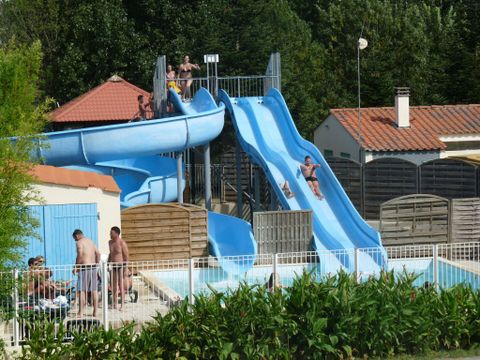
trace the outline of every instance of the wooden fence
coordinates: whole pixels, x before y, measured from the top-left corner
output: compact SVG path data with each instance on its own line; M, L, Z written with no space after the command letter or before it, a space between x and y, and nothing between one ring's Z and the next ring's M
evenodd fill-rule
M380 230L382 238L382 242L385 246L392 245L408 244L439 243L447 243L449 238L449 200L440 197L431 195L414 194L400 197L383 203L380 208Z
M380 210L380 230L383 244L387 246L392 245L425 244L480 241L480 198L460 199L454 199L450 200L433 195L414 194L393 199L382 204Z
M459 243L474 241L480 241L480 198L469 198L467 199L453 199L451 202L451 227L450 238L451 242L461 242Z
M311 250L312 230L312 210L302 211L287 211L255 212L253 215L253 223L254 235L257 242L258 254L270 254L292 252L303 252Z
M438 159L426 162L419 166L408 161L396 158L380 158L362 165L353 160L334 157L330 157L326 159L335 174L360 214L366 219L379 219L380 207L382 203L401 196L420 194L436 195L448 199L471 198L480 196L480 167L468 162L458 159Z
M148 204L130 208L122 211L122 236L129 248L131 261L141 261L175 259L208 256L207 210L197 206L186 204Z

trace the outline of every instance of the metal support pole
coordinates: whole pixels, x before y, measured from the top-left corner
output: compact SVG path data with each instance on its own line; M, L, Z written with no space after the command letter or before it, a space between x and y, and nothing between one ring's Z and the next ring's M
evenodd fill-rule
M211 179L211 175L210 152L210 145L209 143L205 145L204 146L204 165L205 187L205 205L206 209L210 211L211 210L212 202L212 196Z
M360 249L356 248L355 247L354 260L354 265L355 279L358 284L360 281L360 272L359 261Z
M240 145L238 139L236 139L235 154L236 170L236 174L237 206L237 217L242 218L242 210L243 206L242 201L242 163Z
M109 327L108 312L108 265L107 261L102 261L101 264L101 273L102 279L101 286L102 310L102 319L104 330L107 331Z
M196 167L195 154L194 149L190 149L190 174L191 200L192 204L196 204L196 195L197 197L196 190Z
M176 155L177 165L177 199L178 203L183 203L183 190L182 186L183 172L183 168L182 159L183 155L182 152L178 152L174 155Z
M13 332L14 346L17 347L19 346L20 331L19 327L18 316L19 311L18 306L19 301L18 290L18 270L16 269L14 270L13 271L13 297L14 309L13 328Z
M192 305L194 304L194 259L192 258L190 258L188 263L189 283L189 295L188 300L189 298L189 304Z
M439 285L439 281L438 262L438 245L432 245L433 257L433 275L434 286L438 291Z
M278 279L275 278L278 276L278 255L277 253L273 255L273 273L272 271L273 277L273 286L274 290L276 288L276 284Z
M255 166L254 173L254 184L255 204L255 211L260 211L260 170L258 166Z

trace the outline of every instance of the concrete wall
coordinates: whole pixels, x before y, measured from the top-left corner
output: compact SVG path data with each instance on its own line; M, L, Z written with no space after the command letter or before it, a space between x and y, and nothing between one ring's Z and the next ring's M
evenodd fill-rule
M413 163L417 165L421 165L425 162L440 158L440 151L426 151L422 152L365 152L365 163L370 162L370 161L382 158L396 158L408 161Z
M96 203L99 217L98 224L98 233L99 249L102 254L109 254L108 244L111 226L119 226L121 229L120 202L120 193L107 192L97 188L82 188L51 184L36 184L35 188L43 199L42 205L65 204L73 204ZM38 203L32 203L28 205L38 205Z

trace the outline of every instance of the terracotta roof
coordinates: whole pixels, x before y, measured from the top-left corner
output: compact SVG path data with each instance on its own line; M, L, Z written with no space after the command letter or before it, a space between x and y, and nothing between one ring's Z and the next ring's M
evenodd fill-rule
M120 189L112 176L97 174L97 173L61 168L52 166L40 165L35 165L32 172L39 182L43 183L63 185L75 187L86 188L92 187L101 189L110 192L120 193Z
M138 95L144 95L144 102L148 101L149 93L138 87L115 75L102 84L61 106L50 113L51 122L86 122L109 121L127 121L135 118L138 113ZM146 117L151 119L151 115Z
M470 105L426 106L410 107L410 128L397 128L395 121L395 107L361 108L361 131L363 148L370 151L404 151L437 150L445 149L447 145L438 138L443 135L463 135L480 133L480 104ZM358 109L354 108L332 109L331 113L341 123L354 139L358 140Z

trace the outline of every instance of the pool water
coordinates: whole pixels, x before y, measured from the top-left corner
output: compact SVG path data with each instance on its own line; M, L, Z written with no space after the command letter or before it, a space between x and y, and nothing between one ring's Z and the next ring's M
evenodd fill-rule
M230 274L219 268L208 268L196 269L193 276L195 294L207 293L211 292L211 288L221 292L237 288L243 282L252 285L258 284L262 285L267 283L272 272L272 266L256 266L241 274ZM480 274L463 269L443 260L439 260L438 273L439 285L444 288L451 287L458 284L470 284L475 290L480 288ZM434 283L433 259L400 259L389 261L388 269L400 274L405 270L410 273L415 273L418 277L413 284L417 286L423 286L425 282ZM155 271L155 277L166 286L183 298L189 293L188 270ZM277 270L280 277L280 281L283 286L291 286L295 278L304 271L313 273L320 277L323 275L318 264L296 264L294 265L278 265ZM367 278L374 274L364 274L363 279Z

